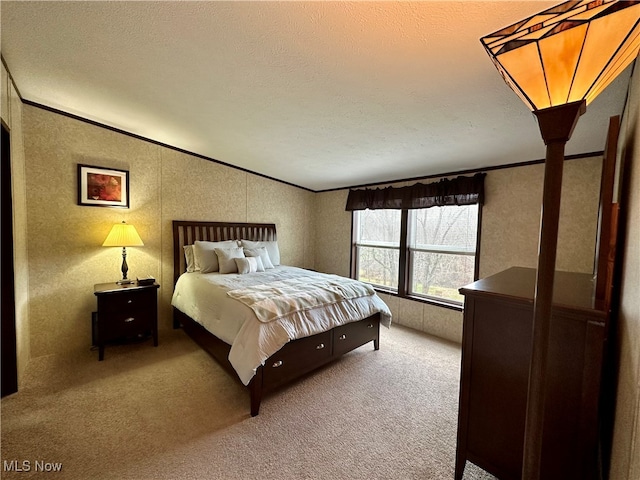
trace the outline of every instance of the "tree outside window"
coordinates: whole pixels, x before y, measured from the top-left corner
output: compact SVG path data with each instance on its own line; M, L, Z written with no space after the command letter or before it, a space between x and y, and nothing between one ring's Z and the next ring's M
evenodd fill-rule
M459 288L474 281L478 222L478 204L460 206L442 206L405 211L407 239L401 239L403 211L383 209L354 211L356 278L394 292L403 291L408 295L461 305L463 298L458 292ZM407 284L399 288L402 282L400 263L402 257L406 258ZM404 245L408 251L406 256L400 254Z

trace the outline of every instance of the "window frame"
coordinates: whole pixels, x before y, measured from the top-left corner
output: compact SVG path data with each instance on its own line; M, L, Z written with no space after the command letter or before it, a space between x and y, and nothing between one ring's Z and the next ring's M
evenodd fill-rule
M463 304L457 302L426 295L413 294L408 291L412 277L413 257L413 251L426 251L430 253L466 254L462 249L458 252L448 251L441 252L408 246L411 233L411 223L409 219L409 209L401 209L400 246L398 272L398 287L397 292L371 283L375 290L386 294L459 311L463 310ZM368 246L358 242L358 219L357 210L352 210L352 218L350 272L350 277L356 279L359 265L358 247L363 246L383 248L373 245L374 242L364 242L373 244ZM477 203L478 209L473 282L479 279L479 266L481 239L483 202ZM394 249L397 247L385 247Z

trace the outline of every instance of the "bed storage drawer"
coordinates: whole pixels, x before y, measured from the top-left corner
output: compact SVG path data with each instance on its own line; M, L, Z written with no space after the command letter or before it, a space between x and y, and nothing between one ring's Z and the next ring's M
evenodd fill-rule
M265 386L273 387L285 382L289 381L299 375L301 369L309 371L331 360L332 354L332 337L331 332L324 332L319 334L297 340L286 345L268 359L263 368L264 379L263 380Z
M379 332L379 318L373 319L369 318L363 320L346 324L335 328L333 334L334 355L338 356L348 352L366 343L377 339Z

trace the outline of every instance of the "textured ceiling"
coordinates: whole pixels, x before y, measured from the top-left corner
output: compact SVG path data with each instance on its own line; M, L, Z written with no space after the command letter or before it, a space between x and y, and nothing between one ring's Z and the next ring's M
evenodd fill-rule
M114 2L15 2L1 1L1 53L24 100L38 103L309 189L320 190L465 170L544 158L545 149L533 115L503 81L479 43L480 37L560 2L553 1L335 2ZM565 153L580 154L603 150L609 116L622 113L630 68L591 104L580 120Z

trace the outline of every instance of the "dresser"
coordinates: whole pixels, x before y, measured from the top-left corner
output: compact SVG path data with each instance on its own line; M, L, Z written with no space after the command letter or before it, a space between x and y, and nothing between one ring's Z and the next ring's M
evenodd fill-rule
M96 284L93 289L97 299L97 310L94 320L93 331L94 341L99 349L99 360L103 361L105 345L111 342L136 338L144 338L150 335L153 339L154 346L158 346L157 321L157 292L159 285L155 282L150 285L138 285L134 283L121 285L114 283Z
M462 479L466 461L470 461L503 480L521 479L529 368L532 342L533 302L536 277L535 269L514 267L459 289L465 298L464 307L462 356L455 476L456 480ZM608 327L608 318L605 312L595 308L593 299L594 285L592 274L556 272L552 314L549 337L547 394L545 406L544 434L542 452L542 477L546 480L596 479L598 470L598 414L603 358Z

